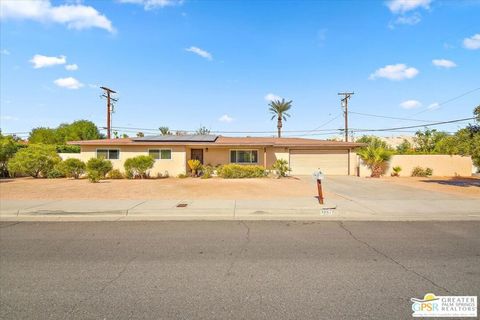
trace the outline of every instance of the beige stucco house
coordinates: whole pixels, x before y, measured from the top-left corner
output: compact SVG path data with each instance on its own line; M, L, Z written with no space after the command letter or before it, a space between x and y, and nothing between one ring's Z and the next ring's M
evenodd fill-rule
M358 165L355 149L363 144L356 143L296 138L245 137L228 137L212 135L187 135L179 136L167 135L136 138L109 139L77 141L68 142L69 144L80 145L81 151L78 158L85 161L93 157L103 157L112 161L114 168L123 170L123 165L126 159L140 155L151 155L156 161L151 173L153 175L167 173L172 176L188 172L188 159L198 159L204 164L213 166L231 163L261 165L268 169L278 158L287 160L291 169L291 174L300 175L309 175L319 168L327 175L356 175L356 169Z

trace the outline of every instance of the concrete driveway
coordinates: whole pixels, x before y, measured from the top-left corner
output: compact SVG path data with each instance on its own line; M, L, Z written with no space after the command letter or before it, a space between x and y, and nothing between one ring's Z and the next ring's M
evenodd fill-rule
M337 206L338 212L345 212L371 215L372 219L378 220L385 219L394 219L400 216L407 220L411 219L428 218L432 220L464 217L478 220L480 216L480 197L458 195L443 192L426 190L375 179L347 176L328 176L323 182L324 190L340 198L332 200ZM312 177L299 177L306 182L311 181Z
M343 197L354 199L379 200L434 200L457 199L464 199L467 197L442 192L427 190L391 183L377 179L364 178L351 176L330 176L325 179L324 186L328 191L335 193Z

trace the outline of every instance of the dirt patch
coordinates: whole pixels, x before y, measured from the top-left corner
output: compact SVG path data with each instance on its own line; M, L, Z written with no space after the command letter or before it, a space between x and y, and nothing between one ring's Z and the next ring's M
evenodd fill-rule
M380 179L395 184L403 185L424 190L441 192L458 195L480 197L480 178L476 177L432 177L428 178L420 177L385 177Z
M226 199L230 200L239 199L273 199L292 198L316 196L316 186L312 183L296 179L222 179L218 178L206 179L190 178L182 179L174 178L150 180L103 180L99 183L91 183L84 179L77 180L71 179L44 179L21 178L17 179L0 180L0 199L56 199L169 199L173 200L182 199ZM328 198L335 196L327 193Z

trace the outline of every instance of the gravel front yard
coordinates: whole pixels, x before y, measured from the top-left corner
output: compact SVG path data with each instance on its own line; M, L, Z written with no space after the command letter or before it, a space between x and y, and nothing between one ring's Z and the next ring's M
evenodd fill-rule
M295 178L275 179L266 178L258 179L223 179L217 178L207 179L191 178L181 179L177 178L142 180L103 180L99 183L91 183L84 179L77 180L69 179L44 179L21 178L17 179L0 179L0 199L7 199L134 199L248 199L273 199L307 197L314 197L316 193L316 186L313 182L300 180Z

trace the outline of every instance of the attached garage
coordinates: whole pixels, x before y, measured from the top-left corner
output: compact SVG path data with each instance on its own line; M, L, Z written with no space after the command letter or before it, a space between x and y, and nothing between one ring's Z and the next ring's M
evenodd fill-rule
M348 159L349 155L348 150L290 150L290 162L291 174L296 175L311 175L316 170L320 169L325 175L348 175L348 169L349 163Z

